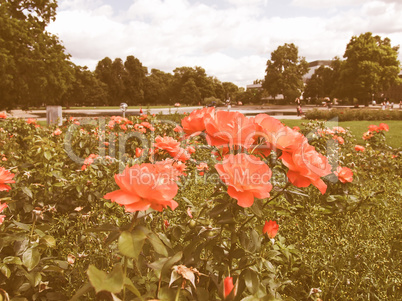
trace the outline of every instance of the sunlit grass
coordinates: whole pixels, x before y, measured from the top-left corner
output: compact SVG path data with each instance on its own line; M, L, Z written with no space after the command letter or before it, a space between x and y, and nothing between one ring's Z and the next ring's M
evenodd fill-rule
M357 143L364 144L366 143L362 138L362 134L368 130L368 125L374 124L378 125L381 123L385 123L389 125L389 132L385 133L388 145L394 148L402 147L402 121L396 120L386 120L382 121L349 121L339 122L339 126L341 126L345 128L349 127L352 132L356 137ZM287 120L285 119L280 121L284 122L283 123L290 127L299 126L300 128L302 123L308 120ZM331 122L331 126L333 125Z

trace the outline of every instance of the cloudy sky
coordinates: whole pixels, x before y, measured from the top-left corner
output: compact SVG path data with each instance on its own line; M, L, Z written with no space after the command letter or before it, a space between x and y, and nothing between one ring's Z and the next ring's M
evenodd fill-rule
M107 56L113 59L118 57L124 60L129 55L133 55L150 69L154 68L171 73L176 67L189 66L202 66L210 76L214 76L223 82L229 81L243 87L257 79L262 79L265 74L266 63L273 51L285 43L293 43L299 48L299 55L305 57L307 61L322 59L331 59L337 56L342 57L347 44L352 37L368 31L390 39L393 46L402 44L402 0L59 0L56 22L50 24L47 30L59 36L74 63L94 70L98 61ZM398 57L402 62L402 54Z

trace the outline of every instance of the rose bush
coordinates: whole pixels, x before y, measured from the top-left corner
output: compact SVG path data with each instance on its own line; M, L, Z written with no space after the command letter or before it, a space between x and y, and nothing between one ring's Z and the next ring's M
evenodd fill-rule
M0 121L1 170L0 175L1 194L0 257L0 295L3 299L22 300L318 300L376 299L395 300L400 298L399 246L396 242L400 234L401 151L370 141L355 151L355 139L348 130L338 127L327 128L323 122L310 122L300 129L291 129L265 113L251 118L236 112L216 111L212 108L195 111L187 116L172 115L168 117L145 115L139 117L102 119L70 119L61 127L43 127L33 120L8 119L6 114ZM373 135L383 135L388 128L380 125ZM386 174L393 174L392 181L388 180Z

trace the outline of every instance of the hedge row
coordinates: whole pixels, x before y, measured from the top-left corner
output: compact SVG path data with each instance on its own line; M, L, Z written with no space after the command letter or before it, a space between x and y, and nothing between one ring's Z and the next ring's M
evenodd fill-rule
M305 116L306 119L319 120L330 120L337 117L339 122L340 121L368 120L402 120L402 110L384 110L362 109L338 109L322 110L314 109L312 110L306 111Z

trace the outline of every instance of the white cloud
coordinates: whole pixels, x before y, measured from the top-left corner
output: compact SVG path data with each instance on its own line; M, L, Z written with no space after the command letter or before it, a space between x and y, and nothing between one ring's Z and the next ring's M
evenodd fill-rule
M200 66L206 69L208 75L215 76L222 81L231 81L241 86L245 86L253 81L264 77L266 62L270 58L271 52L284 43L294 43L299 49L299 55L304 56L309 61L320 59L330 59L336 56L343 56L346 46L352 36L369 31L384 37L388 35L393 45L402 44L402 20L399 16L402 6L390 1L366 1L363 5L361 0L347 1L326 1L326 5L331 5L337 13L327 19L318 13L316 17L287 17L285 11L282 16L270 17L263 15L265 1L259 0L248 1L236 0L224 0L231 5L224 6L204 0L132 0L124 11L110 0L63 0L60 4L56 22L50 25L49 31L58 34L75 63L94 69L97 62L107 56L113 59L117 57L124 59L129 55L137 57L145 66L171 72L174 68L184 66ZM293 5L314 5L315 0L293 0ZM348 5L354 4L340 9L339 5ZM275 1L269 1L270 5L275 5Z
M225 2L229 3L236 6L243 6L258 5L265 4L268 2L265 0L225 0Z
M328 8L335 7L350 6L359 5L365 2L367 2L367 0L292 0L291 5L302 7L313 8Z

